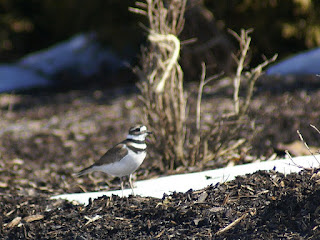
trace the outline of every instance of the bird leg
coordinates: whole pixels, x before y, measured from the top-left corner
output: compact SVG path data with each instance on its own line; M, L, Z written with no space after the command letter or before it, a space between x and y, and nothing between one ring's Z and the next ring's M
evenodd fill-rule
M124 189L123 182L123 177L120 177L121 184L122 196L123 197L124 197L123 190Z
M132 192L133 197L134 195L134 193L132 181L132 174L130 174L129 177L129 182Z

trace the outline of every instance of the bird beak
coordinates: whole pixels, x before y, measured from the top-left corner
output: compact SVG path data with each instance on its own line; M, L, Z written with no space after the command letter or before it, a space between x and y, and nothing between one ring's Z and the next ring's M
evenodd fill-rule
M147 131L148 136L149 135L153 134L153 132L151 131Z

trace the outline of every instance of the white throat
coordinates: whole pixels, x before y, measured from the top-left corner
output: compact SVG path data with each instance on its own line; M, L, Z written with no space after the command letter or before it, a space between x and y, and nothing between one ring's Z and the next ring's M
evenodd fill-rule
M141 141L145 141L145 139L147 135L147 133L143 133L145 134L135 135L128 134L127 136L127 139L129 139Z

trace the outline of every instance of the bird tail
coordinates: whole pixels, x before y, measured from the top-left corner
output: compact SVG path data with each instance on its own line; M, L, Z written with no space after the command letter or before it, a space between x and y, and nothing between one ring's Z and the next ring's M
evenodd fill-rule
M90 173L94 171L93 168L93 166L90 166L86 168L77 173L74 174L76 175L74 176L79 177L86 174Z

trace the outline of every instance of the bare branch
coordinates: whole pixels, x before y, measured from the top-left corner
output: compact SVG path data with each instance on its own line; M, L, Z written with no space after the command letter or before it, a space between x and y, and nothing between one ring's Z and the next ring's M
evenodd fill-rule
M257 79L261 76L263 68L273 62L277 59L278 54L275 54L272 58L268 60L268 59L263 62L263 63L259 65L255 68L251 70L249 78L249 82L248 84L246 97L245 101L241 110L241 114L243 114L248 110L253 93L254 87L255 84Z
M319 129L315 126L311 124L309 125L313 128L320 134L320 133Z
M238 218L230 224L225 227L221 229L217 232L216 233L215 235L220 235L224 233L229 230L235 226L242 220L248 216L248 213L243 214L241 217Z
M240 86L242 73L244 66L244 62L246 58L247 52L248 52L251 40L251 37L249 37L249 31L250 30L246 31L242 29L241 32L241 36L232 31L230 31L233 35L239 42L240 48L242 49L241 51L235 78L234 79L234 96L233 94L234 102L234 111L236 115L239 114L240 110L240 106L239 93Z
M199 87L197 99L196 117L196 128L199 132L200 128L201 108L201 100L204 86L211 81L220 77L223 73L218 74L210 77L207 79L205 79L206 75L206 67L204 62L202 62L202 73L201 75Z
M138 8L130 7L127 9L131 12L145 16L147 16L147 12L144 10Z
M206 63L202 62L202 72L200 82L198 94L197 101L196 118L196 128L199 132L200 128L200 123L201 105L201 100L203 88L205 84L206 68L205 64Z
M304 139L302 135L298 129L297 132L297 133L300 139L305 146L309 152L315 159L318 163L320 166L320 164L317 158L314 154L310 149L308 145Z

